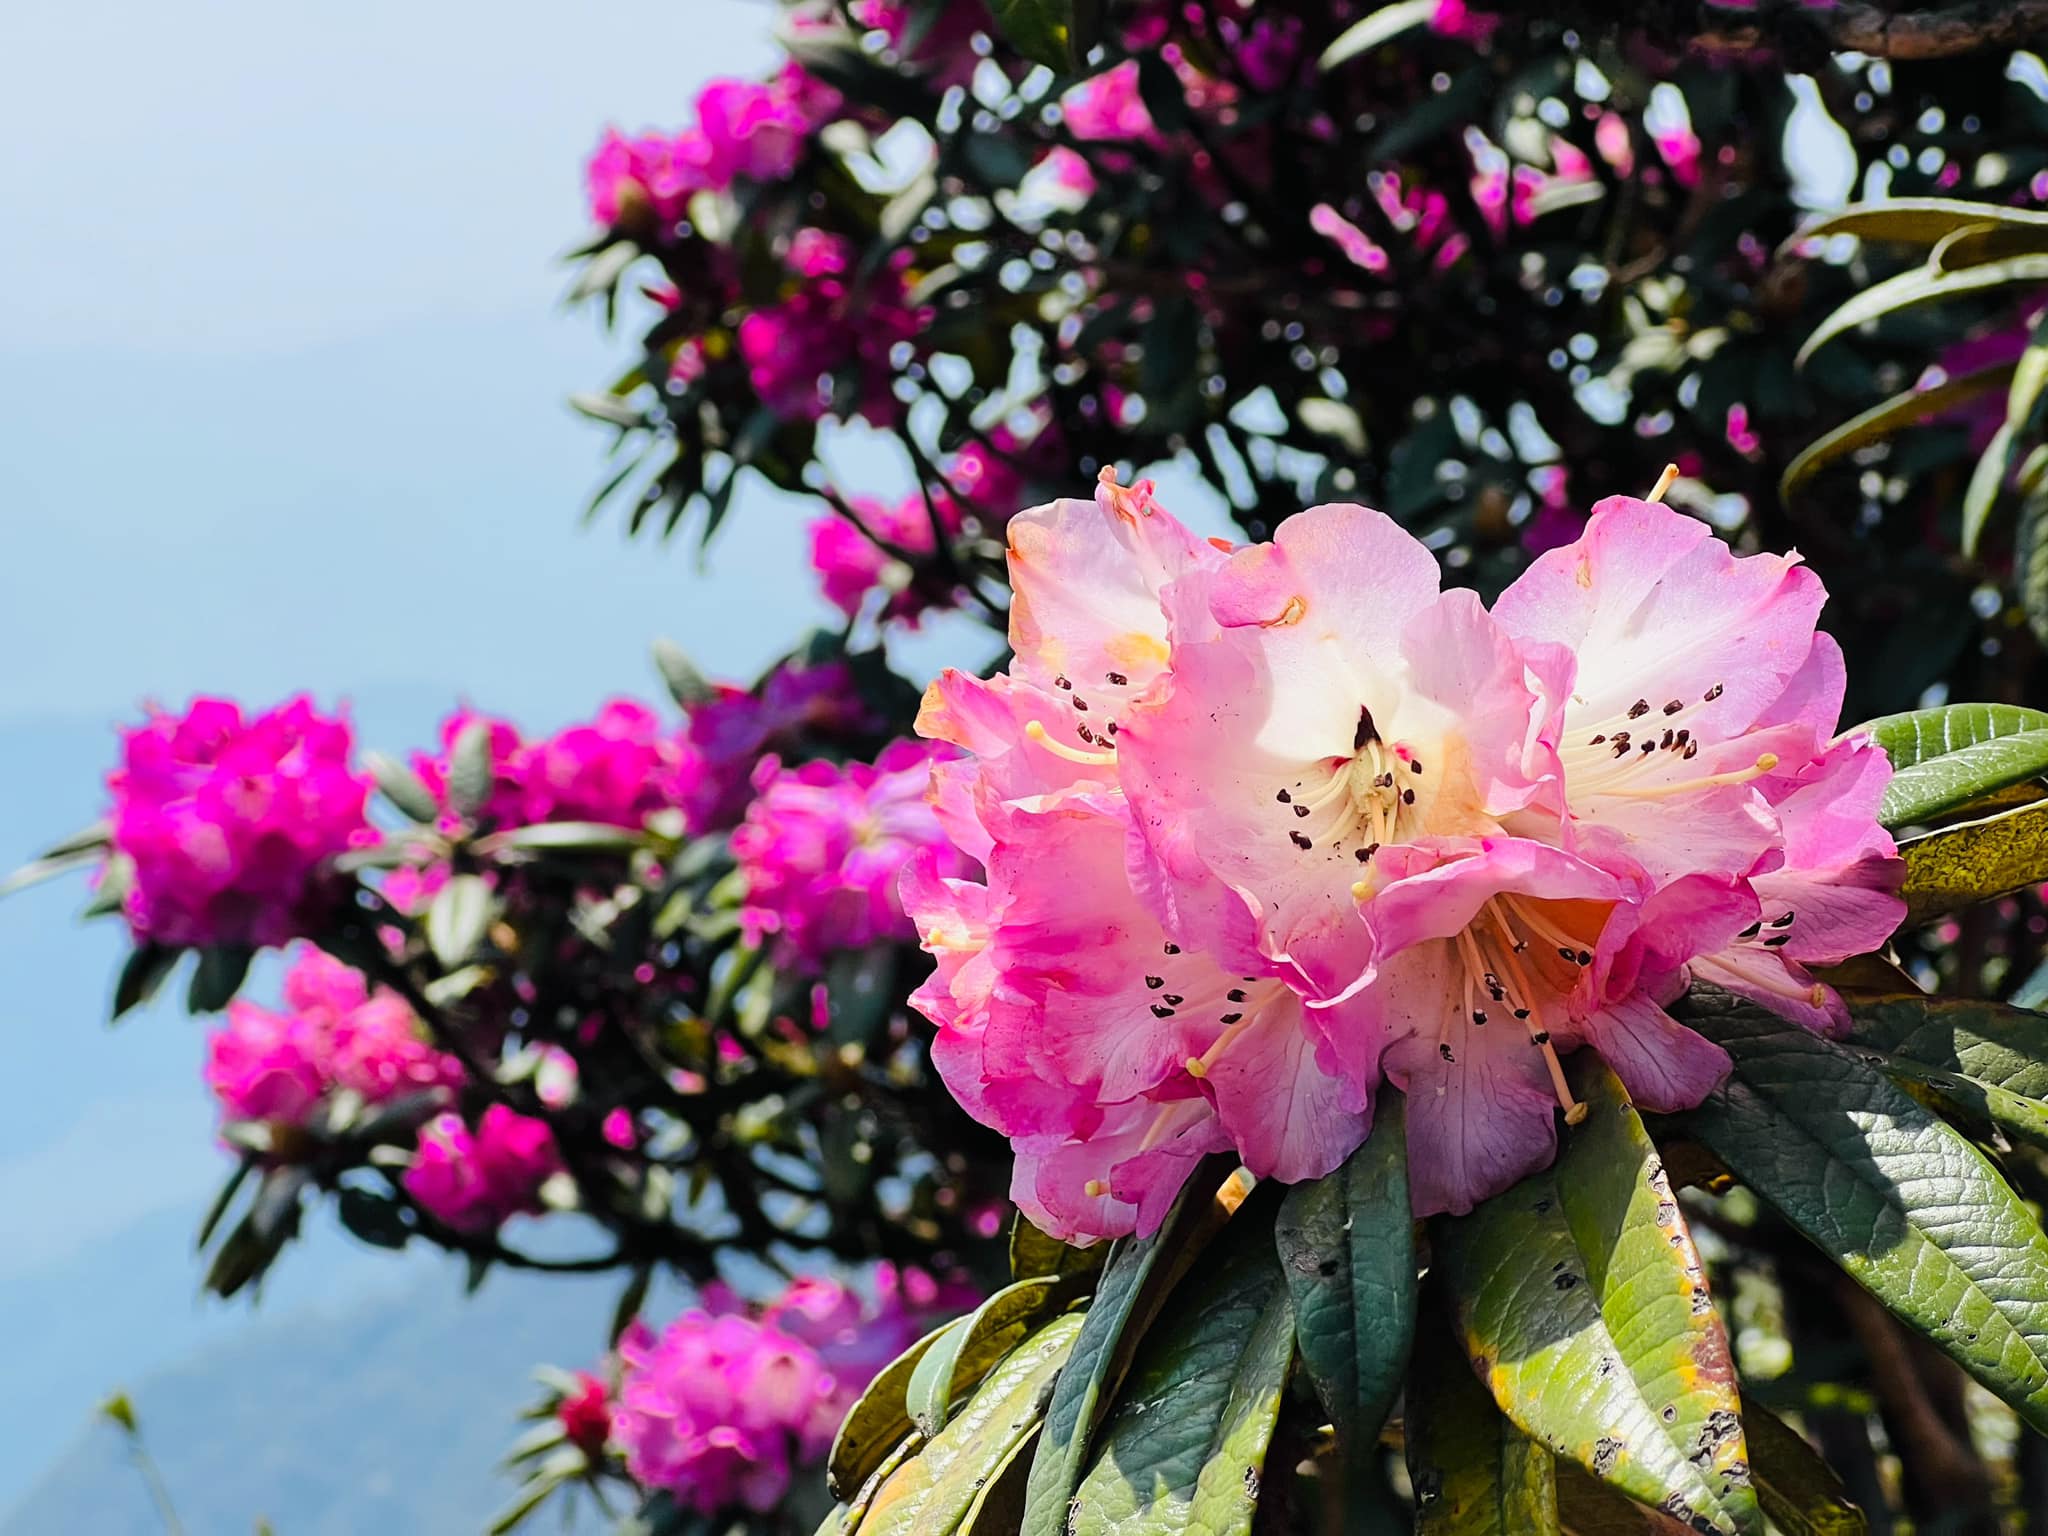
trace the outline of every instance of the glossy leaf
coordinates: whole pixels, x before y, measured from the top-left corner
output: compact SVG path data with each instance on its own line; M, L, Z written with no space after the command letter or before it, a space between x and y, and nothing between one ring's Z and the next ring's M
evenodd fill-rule
M2029 490L2022 506L2015 548L2015 582L2022 609L2031 632L2044 644L2048 644L2048 482L2034 484Z
M1245 1536L1249 1532L1293 1354L1294 1320L1287 1288L1271 1246L1252 1233L1219 1263L1210 1263L1188 1285L1200 1303L1182 1308L1149 1335L1102 1436L1102 1445L1068 1508L1067 1536L1166 1536L1197 1531L1203 1536Z
M1915 992L1873 998L1851 997L1852 1042L1880 1053L1886 1071L1924 1102L1934 1099L2015 1140L2048 1148L2048 1030L2048 1019L2032 1009L1983 1000L1929 997Z
M1074 1281L1057 1278L1039 1278L1015 1283L995 1293L965 1319L962 1327L948 1331L934 1343L912 1371L905 1398L912 1424L929 1439L945 1425L953 1401L1031 1332L1036 1324L1077 1290Z
M1249 1191L1251 1178L1241 1169L1223 1177L1228 1158L1206 1158L1191 1177L1155 1235L1122 1241L1106 1265L1092 1299L1069 1366L1060 1379L1033 1464L1020 1536L1065 1536L1068 1505L1082 1479L1094 1430L1130 1363L1140 1341L1172 1289Z
M1960 505L1961 530L1959 542L1963 553L1974 558L2009 472L2014 431L2009 424L2000 424L1975 463Z
M184 950L143 940L131 953L123 966L116 983L111 1016L116 1021L133 1008L151 999L176 966Z
M245 946L217 945L200 950L187 990L187 1008L194 1014L220 1012L233 999L246 977L254 958L254 950Z
M1567 1136L1556 1166L1439 1228L1436 1255L1449 1283L1467 1353L1503 1412L1526 1434L1632 1498L1678 1516L1702 1531L1759 1532L1762 1520L1748 1476L1731 1352L1698 1255L1658 1154L1618 1081L1589 1054L1573 1061L1574 1086L1590 1112Z
M1012 1446L994 1472L976 1494L959 1525L960 1536L1009 1536L1016 1531L1021 1519L1028 1487L1029 1473L1043 1428L1042 1420L1033 1425L1025 1437Z
M914 1430L906 1403L909 1384L919 1362L943 1337L964 1327L968 1319L960 1317L924 1336L889 1363L875 1377L841 1422L827 1459L827 1481L834 1494L848 1498L870 1478L895 1446Z
M2029 255L1974 266L1958 271L1944 271L1929 267L1917 268L1862 290L1824 319L1805 340L1794 360L1800 366L1829 341L1861 325L1915 307L1954 298L1986 294L2006 286L2039 284L2048 281L2048 255Z
M1400 0L1370 13L1347 28L1324 51L1316 63L1319 70L1328 71L1363 53L1380 46L1412 28L1428 23L1436 9L1436 0Z
M1417 1336L1405 1416L1407 1465L1416 1500L1416 1536L1550 1536L1560 1530L1554 1458L1502 1415L1463 1359L1448 1308L1439 1302L1425 1306Z
M1019 1211L1013 1219L1009 1239L1009 1261L1013 1279L1019 1280L1058 1275L1089 1275L1101 1270L1110 1245L1099 1243L1087 1248L1076 1247L1044 1233Z
M1908 905L1908 922L1918 922L2048 880L2048 807L2033 805L1949 826L1899 845L1908 869L1901 893Z
M436 895L428 909L424 925L427 942L437 961L450 970L465 963L481 944L496 913L497 900L488 883L476 874L453 875Z
M1880 821L1894 830L1925 821L1970 804L2005 787L2048 772L2048 713L2009 705L1964 704L1883 717L1862 727L1887 752L1895 771L1880 807Z
M1744 1420L1761 1502L1773 1525L1787 1536L1862 1536L1869 1526L1863 1512L1851 1501L1839 1477L1814 1448L1771 1410L1751 1402L1744 1405Z
M959 1526L979 1492L1042 1418L1054 1384L1083 1324L1080 1314L1069 1314L1056 1319L998 1364L942 1431L880 1486L860 1527L865 1536L947 1536Z
M1376 1459L1378 1433L1400 1389L1413 1339L1418 1296L1417 1259L1407 1173L1404 1100L1390 1093L1379 1101L1370 1138L1338 1169L1322 1179L1290 1188L1281 1206L1274 1236L1293 1303L1301 1359L1335 1428L1354 1479Z
M1886 1078L1865 1056L1746 1005L1709 1015L1693 1010L1694 1026L1727 1047L1737 1062L1732 1077L1685 1119L1687 1127L1741 1179L1906 1324L1921 1332L2036 1427L2048 1426L2048 1237L1993 1168L1969 1142Z
M1789 463L1780 480L1780 494L1788 499L1824 467L1856 451L2007 383L2014 371L2013 364L2001 364L1949 379L1931 388L1908 390L1867 409L1808 445Z
M450 810L463 817L475 817L489 800L494 783L490 722L476 718L461 729L450 749L446 791Z

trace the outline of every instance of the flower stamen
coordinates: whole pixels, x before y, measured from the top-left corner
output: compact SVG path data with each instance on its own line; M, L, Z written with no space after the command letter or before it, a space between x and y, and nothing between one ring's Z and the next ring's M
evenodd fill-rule
M1035 719L1026 723L1025 735L1053 755L1072 762L1088 766L1114 766L1118 760L1114 751L1086 751L1070 747L1052 737L1042 722Z

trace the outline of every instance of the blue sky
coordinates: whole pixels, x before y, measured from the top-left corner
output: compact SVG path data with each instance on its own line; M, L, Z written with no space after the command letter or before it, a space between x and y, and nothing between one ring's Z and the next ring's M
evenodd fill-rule
M9 7L0 22L0 677L0 864L93 817L115 718L207 690L265 702L302 688L352 703L365 741L401 749L421 740L457 695L544 726L584 712L609 691L656 694L646 644L668 633L715 669L746 674L823 613L797 558L803 510L767 495L741 499L707 580L686 546L628 545L617 525L577 526L603 439L560 403L621 355L588 316L563 312L561 254L581 236L580 161L603 123L673 123L706 77L765 66L772 6L740 0L564 7L517 1L303 7L230 0ZM75 883L0 903L0 1029L11 1071L0 1131L0 1191L10 1210L0 1295L71 1297L10 1360L10 1396L37 1406L0 1434L1 1508L107 1390L248 1317L196 1301L189 1220L224 1167L197 1077L203 1028L166 1007L111 1032L102 1024L119 935L74 925ZM329 1237L285 1268L267 1310L391 1282L395 1266Z

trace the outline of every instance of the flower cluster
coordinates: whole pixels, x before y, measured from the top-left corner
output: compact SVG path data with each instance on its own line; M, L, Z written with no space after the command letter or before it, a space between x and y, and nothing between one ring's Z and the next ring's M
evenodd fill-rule
M738 325L737 344L757 395L772 412L787 420L815 420L826 415L860 414L878 425L894 421L902 410L891 389L901 359L898 355L930 320L928 312L911 301L910 252L900 251L878 271L862 277L854 244L844 237L808 227L793 236L786 255L787 291L779 301L752 309Z
M673 225L686 216L690 198L697 193L724 191L740 179L769 183L790 175L817 118L836 110L838 100L793 67L767 83L724 78L710 82L696 100L697 123L672 134L649 132L630 137L608 129L586 169L591 215L601 224L623 228Z
M952 756L944 747L901 740L884 749L872 764L813 762L786 769L774 758L764 759L756 773L757 796L731 843L747 884L743 921L752 943L774 939L784 963L818 970L832 952L916 936L897 895L899 877L912 857L926 850L949 873L961 864L946 846L945 834L926 798L933 763Z
M1195 538L1150 497L1107 480L1096 502L1061 501L1011 524L1013 667L989 681L949 671L928 691L919 728L972 754L935 768L934 805L957 844L983 864L985 884L957 880L928 859L905 880L905 900L939 969L914 1001L941 1028L935 1057L958 1098L1017 1147L1015 1199L1048 1229L1081 1240L1155 1226L1195 1156L1232 1147L1255 1173L1289 1182L1327 1173L1365 1136L1382 1079L1404 1091L1416 1211L1463 1211L1551 1159L1557 1111L1582 1116L1560 1058L1583 1046L1599 1053L1646 1109L1694 1105L1726 1074L1728 1057L1662 1009L1698 974L1824 1031L1845 1021L1839 1000L1805 969L1876 948L1901 919L1898 860L1874 817L1890 766L1871 744L1834 737L1845 682L1839 649L1814 627L1825 593L1796 557L1735 556L1696 519L1627 497L1601 503L1578 539L1539 557L1488 611L1471 591L1441 591L1435 557L1389 519L1359 506L1318 506L1285 522L1272 542L1233 549Z
M282 980L283 1009L274 1011L241 999L229 1003L225 1022L209 1037L204 1075L227 1120L304 1124L315 1107L337 1090L353 1093L370 1105L412 1094L454 1089L464 1080L460 1062L429 1043L416 1016L402 999L386 989L371 990L358 971L309 946L297 953Z
M458 739L475 724L487 729L493 785L479 817L498 828L573 821L637 828L655 811L685 803L697 790L705 766L684 732L665 731L656 712L635 701L616 699L605 703L591 722L569 726L550 737L529 742L510 723L459 710L441 725L442 753L416 756L413 767L445 809L448 804L449 760Z
M956 595L926 564L912 565L890 553L889 545L911 557L928 557L938 548L934 522L950 538L960 531L960 515L948 499L935 499L929 507L921 494L892 503L873 498L853 498L849 504L860 525L835 511L814 519L809 528L811 559L823 596L850 619L859 618L874 593L886 594L880 606L880 619L914 625L926 610L951 605Z
M112 802L110 844L131 870L123 908L136 939L170 945L277 945L304 934L327 904L324 865L334 856L372 836L365 815L370 779L351 765L351 732L345 719L321 715L303 696L251 719L231 700L199 699L181 716L154 711L145 725L123 732L122 764L107 779Z
M822 1459L846 1410L882 1367L945 1315L974 1303L967 1287L885 1264L878 1267L870 1298L838 1281L804 1278L766 1309L749 1309L722 1286L708 1287L701 1307L680 1315L658 1336L637 1320L620 1340L621 1382L610 1416L610 1433L634 1479L706 1515L743 1508L763 1512L776 1508L790 1486L793 1468Z
M421 1130L413 1162L402 1177L405 1190L424 1211L458 1233L490 1232L514 1215L540 1213L540 1187L563 1166L551 1131L544 1121L520 1114L503 1105L492 1104L472 1126L456 1113L440 1114Z

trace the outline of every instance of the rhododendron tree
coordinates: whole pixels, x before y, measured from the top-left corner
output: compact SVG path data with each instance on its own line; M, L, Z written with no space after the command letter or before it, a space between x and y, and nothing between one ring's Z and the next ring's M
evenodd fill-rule
M710 82L665 125L597 138L573 291L630 342L616 381L573 402L614 435L594 512L708 542L730 516L777 518L832 621L752 682L714 679L661 643L662 705L616 696L552 730L455 701L433 740L359 745L341 705L154 704L120 738L104 821L27 872L91 871L89 911L130 931L117 1013L185 967L231 1170L203 1238L213 1291L239 1294L326 1208L366 1244L437 1246L469 1266L618 1273L616 1324L582 1374L547 1373L503 1530L575 1484L637 1532L825 1528L836 1536L1462 1531L1979 1529L2048 1507L2048 1027L2048 722L2042 676L2040 229L2048 199L2048 71L2025 44L2039 6L1916 10L1795 0L1497 11L1456 3L802 0L773 8L786 55L766 78Z

